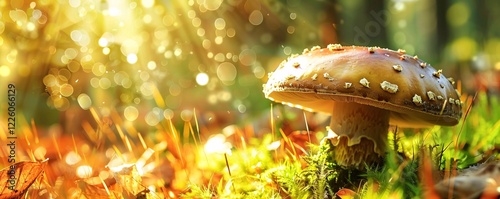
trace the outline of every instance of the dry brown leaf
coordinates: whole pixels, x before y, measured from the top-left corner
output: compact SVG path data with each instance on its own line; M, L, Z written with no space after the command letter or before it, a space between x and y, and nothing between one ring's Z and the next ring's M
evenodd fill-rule
M130 165L121 167L121 170L117 171L116 170L116 168L111 170L115 170L113 173L117 183L119 185L123 188L125 192L123 195L125 198L132 196L136 197L138 195L142 195L142 193L145 193L149 191L142 183L142 177L140 176L135 164Z
M0 171L0 182L3 186L0 189L0 199L15 198L22 198L28 189L42 173L44 171L44 167L47 165L48 159L40 162L19 162L11 165L1 170Z
M494 161L496 162L485 163L478 166L472 167L463 171L457 176L447 179L441 181L434 186L437 193L443 198L450 196L454 198L483 198L487 199L492 198L500 198L500 191L498 190L500 183L500 161Z
M104 188L102 184L94 184L90 183L86 180L79 180L76 182L81 190L83 195L88 198L105 199L111 199L120 198L119 196L121 191L120 190L118 193L116 189L112 189L108 191Z

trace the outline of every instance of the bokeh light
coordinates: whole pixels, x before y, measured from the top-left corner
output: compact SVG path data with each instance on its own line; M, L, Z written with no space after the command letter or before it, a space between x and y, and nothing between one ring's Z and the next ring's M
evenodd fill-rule
M196 76L196 81L198 85L203 86L207 85L209 81L209 76L205 73L198 73Z
M275 1L233 0L188 0L184 1L132 0L85 1L81 0L50 1L44 0L24 1L9 0L0 3L0 78L2 83L14 83L17 89L16 100L20 126L18 138L28 139L19 146L19 153L23 160L49 158L71 167L72 175L82 179L99 176L104 182L115 174L93 158L113 159L119 169L132 162L143 150L147 150L154 160L144 160L138 168L141 173L164 164L178 168L194 158L181 153L179 143L188 145L195 142L208 153L231 153L233 141L250 136L261 136L271 131L269 113L272 103L262 94L262 85L280 62L313 46L325 47L330 44L379 46L394 49L401 48L443 70L443 75L454 77L464 95L472 95L478 90L494 94L500 93L500 26L499 3L495 1L448 1L444 3L429 1L399 1L387 0L382 2L332 1L311 1L306 3L298 0ZM171 185L167 190L174 195L186 187L184 183L197 180L185 176L188 172L172 174L185 177L174 182L154 182ZM274 126L286 125L285 134L297 127L284 121L298 116L280 115ZM233 124L244 126L248 134L219 134ZM161 148L161 154L149 152L149 146ZM6 98L2 98L0 112L5 113ZM6 85L0 85L0 92L6 94ZM207 173L195 171L193 175L203 176ZM281 111L282 105L274 106L276 112ZM275 150L281 146L274 141Z

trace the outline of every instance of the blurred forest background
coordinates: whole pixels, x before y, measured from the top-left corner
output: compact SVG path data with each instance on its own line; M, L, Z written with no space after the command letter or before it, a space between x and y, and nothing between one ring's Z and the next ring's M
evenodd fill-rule
M459 87L463 92L472 94L479 89L497 95L500 81L500 0L374 0L370 1L354 0L311 1L287 0L71 0L8 0L0 2L0 94L5 97L8 83L15 83L18 92L17 101L19 124L35 125L41 129L41 136L68 134L89 135L89 129L95 129L98 125L92 115L92 110L100 117L100 121L130 126L147 136L154 136L157 126L168 119L181 128L185 122L198 122L203 137L219 132L223 127L233 124L253 127L255 132L269 132L269 110L272 103L262 95L262 85L271 71L288 56L316 45L324 47L328 44L379 46L384 48L401 49L430 63L437 69L443 69L445 75L460 80ZM4 113L7 107L6 98L1 97L0 110ZM6 115L2 114L2 128L6 130ZM295 126L296 130L305 126Z

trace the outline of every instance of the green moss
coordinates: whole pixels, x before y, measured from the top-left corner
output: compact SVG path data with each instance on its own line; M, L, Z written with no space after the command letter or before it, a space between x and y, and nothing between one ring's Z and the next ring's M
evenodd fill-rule
M334 198L337 191L343 188L348 188L355 191L362 198L385 198L389 197L406 198L421 198L422 191L420 179L422 152L430 153L433 165L441 170L462 169L488 159L498 159L498 150L500 144L497 140L500 135L500 108L498 98L479 94L467 115L456 127L442 127L438 126L427 129L398 129L394 132L389 133L389 147L383 164L377 167L367 168L363 171L345 169L335 164L331 155L331 143L323 142L318 146L310 146L307 154L297 159L287 156L277 159L277 153L283 153L266 148L273 140L268 136L261 140L256 139L249 141L249 146L245 149L234 149L229 161L233 173L232 177L226 174L224 178L216 189L202 188L196 185L190 186L190 192L184 196L196 195L204 197L239 198ZM217 167L214 172L224 171L225 165L222 158L215 158Z

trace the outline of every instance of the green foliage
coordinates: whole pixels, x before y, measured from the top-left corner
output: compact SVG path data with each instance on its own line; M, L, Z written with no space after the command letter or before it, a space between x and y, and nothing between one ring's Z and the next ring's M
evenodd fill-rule
M206 187L202 185L190 184L188 187L189 192L186 193L180 196L184 197L182 198L212 198L214 195L213 191Z
M304 188L301 189L310 191L311 197L309 198L323 198L327 195L333 196L334 194L329 182L336 181L338 173L336 172L335 165L331 156L331 145L329 141L325 142L322 142L318 148L312 147L311 155L303 157L307 164L307 166L300 174L299 184Z
M342 168L334 163L331 152L332 148L330 142L323 142L318 146L310 146L307 155L298 159L292 158L278 159L274 156L277 152L266 148L273 140L268 136L261 140L251 140L246 150L235 149L229 161L233 170L233 176L226 176L226 181L221 181L216 189L202 188L195 185L190 186L190 192L184 196L192 196L230 198L334 198L337 191L343 188L353 189L360 198L421 198L422 191L419 177L422 152L426 151L430 153L434 166L440 169L462 169L487 159L498 158L498 148L500 144L496 138L500 136L500 104L497 98L489 97L484 94L479 94L465 119L461 121L459 125L452 127L435 127L428 129L415 130L409 129L404 130L400 129L389 133L389 145L384 165L362 171ZM216 165L224 165L221 158L213 160L221 161ZM225 169L219 166L218 171Z
M427 145L440 145L445 149L440 164L442 169L448 169L456 163L457 169L463 169L480 161L484 161L489 158L495 158L496 154L495 149L500 146L498 139L500 135L500 104L497 97L488 96L484 93L479 93L475 98L472 107L468 107L470 110L464 119L455 127L441 127L437 126L433 128L429 129L427 133L431 134L433 139L425 141Z

